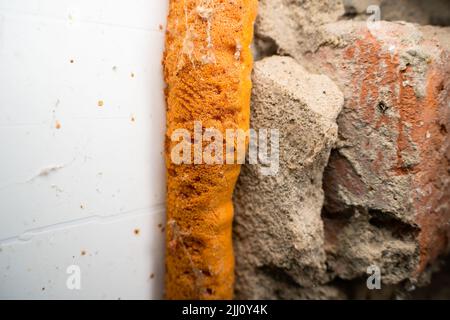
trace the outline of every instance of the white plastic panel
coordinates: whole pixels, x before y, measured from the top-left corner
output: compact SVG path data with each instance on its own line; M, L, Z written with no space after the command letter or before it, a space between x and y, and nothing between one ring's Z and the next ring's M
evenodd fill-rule
M0 0L0 298L61 298L136 299L162 298L164 201L165 189L163 151L165 112L161 61L162 57L167 1L161 0ZM78 266L81 274L81 290L67 288L66 282L70 275L65 272L72 265Z

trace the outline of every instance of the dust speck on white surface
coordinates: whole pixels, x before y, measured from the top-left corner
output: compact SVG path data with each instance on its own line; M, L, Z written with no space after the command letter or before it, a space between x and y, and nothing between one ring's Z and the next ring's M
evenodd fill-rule
M35 176L28 180L28 182L30 182L37 178L41 177L45 177L64 168L65 168L66 165L53 165L48 167L47 167L40 170Z

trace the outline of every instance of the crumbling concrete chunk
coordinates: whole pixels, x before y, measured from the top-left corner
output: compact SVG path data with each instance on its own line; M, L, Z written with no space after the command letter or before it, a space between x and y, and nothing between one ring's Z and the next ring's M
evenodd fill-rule
M276 274L281 274L291 282L290 298L300 298L308 294L300 287L311 287L327 281L326 258L324 247L324 234L321 212L323 202L322 177L331 149L337 138L336 119L343 105L343 96L339 89L328 77L310 74L291 58L274 56L260 61L255 64L253 76L251 127L257 131L264 129L279 129L279 141L280 153L278 174L273 176L265 176L257 165L248 164L243 168L234 194L235 210L234 243L235 243L237 279L236 296L240 298L277 298L276 290L271 290L270 270L277 270Z
M288 55L300 61L304 54L313 53L323 45L342 45L339 38L324 30L324 25L344 20L364 21L367 25L380 20L391 21L405 21L425 25L450 26L450 8L448 0L431 0L427 1L417 0L308 0L301 1L281 0L260 0L258 15L255 26L255 49L257 59L275 54Z
M342 1L338 0L307 0L301 1L279 0L260 0L259 4L258 15L255 26L256 43L263 56L268 49L271 54L275 49L280 54L286 54L299 59L303 53L316 50L320 45L323 40L321 33L321 25L336 21L345 13L344 7Z

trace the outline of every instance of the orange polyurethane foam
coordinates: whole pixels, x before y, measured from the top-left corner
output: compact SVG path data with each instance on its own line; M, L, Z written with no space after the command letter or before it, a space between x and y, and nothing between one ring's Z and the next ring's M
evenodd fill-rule
M167 172L167 203L165 299L231 299L233 295L234 273L234 260L232 244L232 226L233 214L232 193L240 171L240 164L175 164L171 158L171 150L176 143L170 139L174 130L182 128L194 134L194 121L200 121L204 129L212 127L224 133L226 129L239 129L248 130L249 124L251 85L251 73L253 60L250 48L257 8L257 0L170 0L163 65L166 85L167 124L165 152Z

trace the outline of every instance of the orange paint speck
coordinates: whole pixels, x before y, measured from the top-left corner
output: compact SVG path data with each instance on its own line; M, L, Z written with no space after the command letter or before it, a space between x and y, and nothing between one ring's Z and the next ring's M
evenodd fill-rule
M98 106L101 107L105 106L104 105L104 102L101 100L98 101Z
M56 129L60 129L61 127L61 125L59 121L56 121L55 126Z

